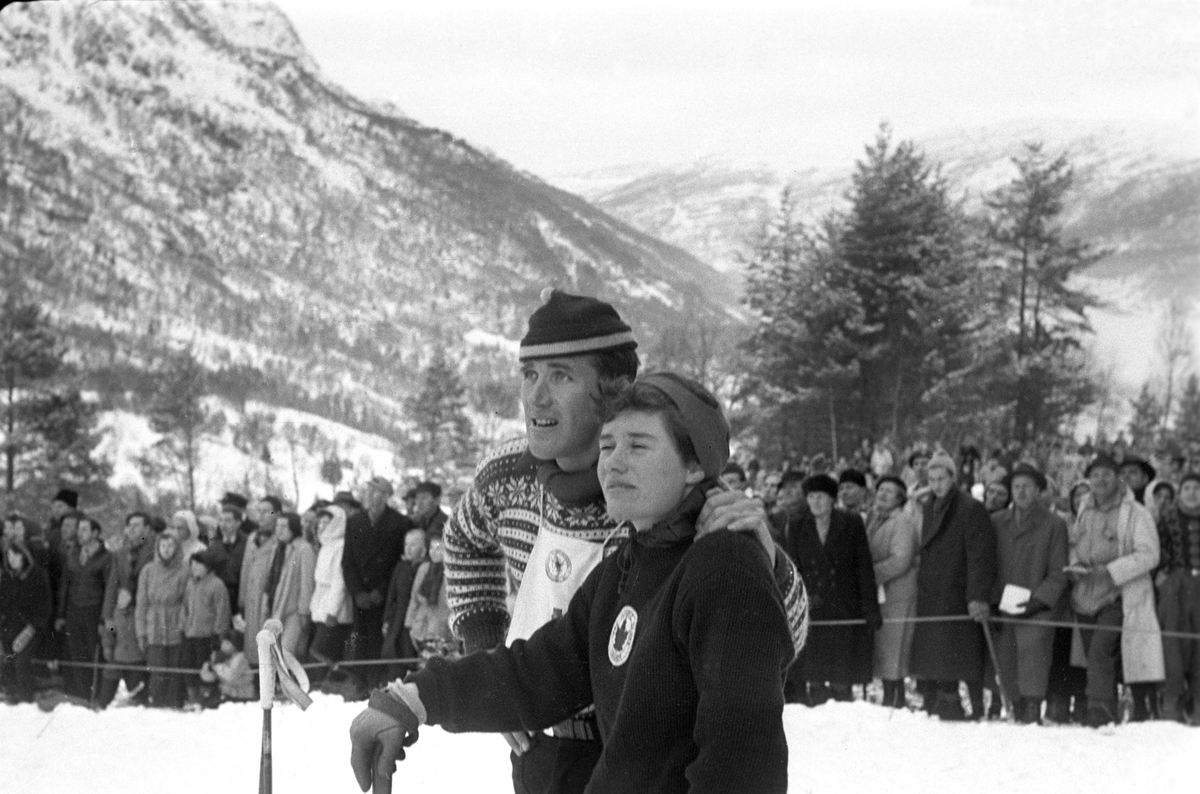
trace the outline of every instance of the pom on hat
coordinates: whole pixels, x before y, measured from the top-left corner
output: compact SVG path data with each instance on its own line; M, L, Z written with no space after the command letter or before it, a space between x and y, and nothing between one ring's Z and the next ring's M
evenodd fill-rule
M526 361L544 358L574 356L589 353L636 349L637 345L631 329L610 304L591 297L574 295L551 289L542 293L544 303L530 316L527 333L520 343L519 360Z

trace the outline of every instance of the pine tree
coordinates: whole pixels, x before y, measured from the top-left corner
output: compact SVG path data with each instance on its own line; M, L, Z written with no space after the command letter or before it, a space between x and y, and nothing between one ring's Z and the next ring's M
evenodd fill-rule
M1194 372L1188 378L1178 402L1177 412L1175 416L1175 434L1177 438L1185 443L1200 443L1200 379Z
M90 491L94 499L106 486L106 480L112 471L112 465L106 460L97 458L97 448L103 437L97 430L97 405L83 399L78 389L66 387L45 395L31 405L31 427L39 439L38 454L30 468L48 491L62 483L68 483L79 489Z
M167 356L158 368L156 389L150 401L149 418L151 428L163 436L153 448L178 478L188 506L195 510L196 498L196 471L199 461L201 440L212 431L209 415L202 402L206 387L206 372L188 349Z
M5 301L0 319L0 382L6 399L3 432L6 492L12 493L17 483L17 471L20 458L35 450L39 444L34 425L38 413L30 409L44 394L63 365L63 355L40 307L20 300L10 292Z
M1040 143L1028 143L1023 153L1011 161L1019 173L1009 184L993 192L988 199L988 237L1004 276L995 303L1006 311L1003 318L1011 333L1007 343L1011 365L1012 434L1017 441L1027 441L1057 430L1064 417L1077 414L1095 395L1082 354L1082 336L1091 332L1085 311L1099 304L1095 296L1073 285L1073 277L1104 256L1079 239L1067 239L1062 226L1066 199L1074 185L1074 173L1066 154L1050 159Z
M1132 415L1128 429L1131 448L1142 452L1150 451L1153 447L1161 420L1162 407L1148 382L1143 385L1138 397L1131 403Z
M407 412L420 433L420 448L426 471L437 465L466 458L472 451L472 429L465 412L466 402L465 389L457 372L449 363L444 350L438 348L422 373L420 391L406 403Z

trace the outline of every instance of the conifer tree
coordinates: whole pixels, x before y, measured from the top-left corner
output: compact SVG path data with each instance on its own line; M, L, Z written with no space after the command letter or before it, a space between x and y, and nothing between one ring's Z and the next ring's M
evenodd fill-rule
M149 418L151 428L163 436L153 448L176 474L188 506L194 510L196 502L196 470L199 462L201 442L212 430L208 413L201 401L206 392L206 372L189 349L166 356L158 368L156 389L150 401Z
M5 463L5 489L11 494L16 486L19 459L34 450L39 445L34 424L38 413L30 408L49 389L52 379L62 368L63 357L41 309L35 304L22 301L10 292L5 300L0 317L0 385L3 389L5 400L3 423L3 448Z
M1175 434L1178 439L1186 443L1200 443L1200 378L1194 373L1188 377L1179 399L1177 411L1175 418Z
M1162 406L1157 397L1152 390L1149 382L1145 382L1137 398L1131 403L1132 415L1128 430L1131 448L1142 452L1147 452L1153 447L1161 419Z
M465 389L457 372L448 360L443 349L438 348L422 373L420 390L406 404L409 416L416 425L420 434L419 448L424 460L424 466L427 471L436 465L467 458L472 450L472 429L465 412L466 402Z

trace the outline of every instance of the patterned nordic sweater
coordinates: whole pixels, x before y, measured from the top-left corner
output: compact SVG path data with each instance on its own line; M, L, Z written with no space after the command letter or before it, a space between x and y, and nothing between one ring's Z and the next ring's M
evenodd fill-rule
M576 507L563 503L537 481L537 461L527 454L525 438L516 438L492 448L478 464L474 481L456 507L445 531L445 567L451 628L464 642L467 653L503 644L508 624L508 593L519 591L527 562L542 523L582 540L599 544L628 536L607 514L602 497ZM807 600L802 582L786 553L777 548L775 578L781 592L796 653L802 648L807 630ZM609 551L620 544L608 543Z

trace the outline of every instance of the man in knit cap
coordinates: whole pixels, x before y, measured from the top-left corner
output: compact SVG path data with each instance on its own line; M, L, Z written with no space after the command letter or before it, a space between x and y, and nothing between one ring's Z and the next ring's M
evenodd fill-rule
M984 634L979 623L986 619L997 570L996 532L984 506L956 486L958 467L949 455L939 450L929 461L927 475L932 497L924 507L917 586L917 617L922 618L948 617L947 621L918 622L914 630L910 671L917 680L927 711L945 720L962 720L965 716L958 692L960 680L977 687L981 682L986 649ZM961 619L969 615L975 622Z
M521 395L527 434L490 450L477 467L475 481L458 504L445 530L446 576L452 626L468 653L529 637L540 626L564 612L577 589L603 557L605 540L626 533L608 516L597 473L602 398L636 377L639 364L633 332L611 305L596 299L553 290L543 294L544 304L533 313L518 353L522 366ZM590 707L547 734L506 734L513 751L515 792L582 792L602 751L594 710ZM803 638L804 608L803 587L785 553L776 553L761 505L740 494L726 491L711 495L698 521L701 534L718 529L753 530L771 555L795 640ZM381 759L375 788L390 787L391 759ZM509 586L516 592L511 615L507 603Z

